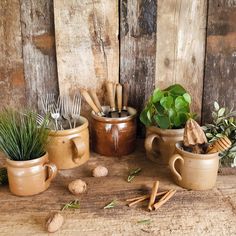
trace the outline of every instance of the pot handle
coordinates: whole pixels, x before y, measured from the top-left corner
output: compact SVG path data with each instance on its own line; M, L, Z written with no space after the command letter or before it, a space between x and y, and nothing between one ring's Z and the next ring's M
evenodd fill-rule
M55 164L51 163L45 163L44 166L47 167L48 176L49 176L46 180L46 185L49 185L54 178L56 177L57 171L57 166Z
M160 139L162 138L159 135L155 134L149 134L145 139L145 147L147 158L153 161L156 161L156 158L153 156L158 156L158 155L153 149L153 142L155 138Z
M73 158L73 160L76 164L78 162L85 153L86 151L86 145L82 138L79 136L72 139L72 140L75 145L77 152L78 156L77 154L76 157Z
M112 125L111 129L112 139L115 151L116 152L118 148L119 138L119 130L117 125Z
M183 166L184 162L184 160L181 155L177 154L175 154L170 158L169 162L169 166L171 170L172 173L176 176L179 181L183 180L182 179L182 176L180 174L175 168L175 162L178 160L180 160Z

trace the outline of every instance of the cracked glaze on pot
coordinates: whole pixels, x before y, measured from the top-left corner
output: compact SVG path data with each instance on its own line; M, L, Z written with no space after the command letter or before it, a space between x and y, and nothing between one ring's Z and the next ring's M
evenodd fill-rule
M197 154L185 151L182 148L183 145L181 141L176 144L176 150L174 155L170 158L169 165L175 181L178 185L187 189L198 190L205 190L213 188L216 182L219 165L219 157L218 152L210 154Z
M136 116L137 112L134 108L128 107L129 116L125 117L116 118L100 117L96 115L92 112L91 114L92 118L92 142L94 151L102 155L109 156L119 156L126 155L134 151L135 147L136 137ZM102 107L106 110L108 107Z
M9 187L11 192L16 195L21 196L29 196L34 195L40 193L44 191L49 187L52 180L56 175L57 169L55 165L49 162L48 157L48 152L45 155L39 158L31 160L25 161L15 161L6 159L6 163L8 175Z
M169 159L173 154L175 150L175 145L178 141L182 141L183 139L184 129L162 129L157 127L151 126L150 127L146 127L146 133L145 146L147 158L155 162L161 159L165 164L168 164L169 160Z
M86 118L81 116L79 121L80 125L78 127L71 129L55 131L51 131L49 135L49 142L47 146L47 150L49 154L49 160L55 163L58 169L68 169L73 168L79 166L88 161L89 157L89 139L88 122Z

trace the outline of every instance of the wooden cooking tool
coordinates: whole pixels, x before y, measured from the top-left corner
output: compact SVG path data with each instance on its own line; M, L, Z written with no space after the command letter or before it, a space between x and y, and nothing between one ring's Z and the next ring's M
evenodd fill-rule
M208 154L212 153L221 152L226 150L231 147L232 144L230 140L229 140L227 136L222 136L224 137L220 138L213 143L213 144L208 147L207 152Z
M82 95L86 101L92 109L98 116L102 116L102 115L99 110L95 104L87 91L88 90L82 89L80 90L82 91L80 91Z
M119 115L120 116L121 116L122 106L122 85L121 84L117 84L116 88L117 98L117 104Z
M89 92L90 95L96 106L99 110L102 116L106 116L105 115L103 111L102 107L100 103L95 90L94 89L90 89Z
M106 87L108 95L110 106L110 111L109 113L110 117L115 118L119 117L119 115L115 108L115 104L114 91L114 87L112 82L107 82Z
M123 101L123 105L122 109L121 116L122 117L128 116L129 114L127 110L128 102L129 90L129 86L128 82L125 82L123 86L123 97L122 95Z

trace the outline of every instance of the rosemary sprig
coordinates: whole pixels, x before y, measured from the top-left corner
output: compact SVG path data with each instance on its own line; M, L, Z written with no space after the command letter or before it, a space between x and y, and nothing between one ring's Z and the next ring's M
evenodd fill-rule
M141 171L141 168L137 168L135 169L130 171L127 179L127 182L131 182Z
M69 202L70 203L65 204L61 210L62 211L66 209L76 209L80 208L80 204L78 199L74 200Z
M151 220L149 219L143 219L145 220L141 220L136 223L140 224L150 224L151 222Z
M106 205L103 209L108 209L113 208L117 205L115 200L113 200L113 201Z

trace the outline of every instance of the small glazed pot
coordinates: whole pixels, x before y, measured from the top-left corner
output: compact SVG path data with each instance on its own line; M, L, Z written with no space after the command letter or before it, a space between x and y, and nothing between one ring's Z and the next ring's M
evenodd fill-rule
M162 129L157 127L151 126L150 127L146 127L146 133L145 146L147 158L155 162L162 160L167 166L170 158L173 154L175 150L175 145L178 141L182 141L183 139L184 129Z
M58 169L68 169L72 168L77 167L85 163L89 158L89 139L88 122L86 118L80 116L79 125L78 127L71 129L55 131L51 131L49 134L49 142L47 146L47 150L49 154L49 158L51 162L55 163Z
M6 158L6 164L10 191L15 195L20 196L29 196L38 194L44 191L49 187L51 182L55 177L57 172L57 168L53 163L49 163L48 154L47 152L45 155L39 158L31 160L23 161L14 161Z
M185 151L182 148L182 142L178 142L176 145L176 153L171 157L169 162L169 166L174 177L175 182L180 186L187 189L198 190L205 190L212 189L216 182L219 165L219 153L205 154L197 154Z
M94 151L102 155L109 156L121 156L129 154L133 152L135 148L136 140L136 116L137 112L133 107L128 107L128 111L130 115L126 117L115 118L103 117L97 116L95 113L91 112L92 120L92 142ZM103 107L104 111L108 107Z

